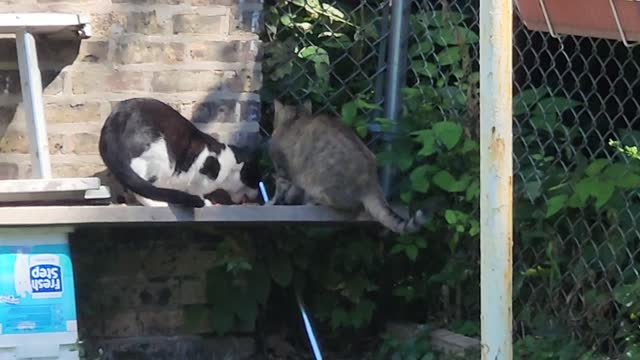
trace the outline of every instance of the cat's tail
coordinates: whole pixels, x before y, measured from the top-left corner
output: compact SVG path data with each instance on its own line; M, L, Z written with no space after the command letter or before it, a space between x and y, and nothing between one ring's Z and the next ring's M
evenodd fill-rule
M389 206L381 192L365 196L363 200L363 204L368 213L376 220L390 230L398 234L405 234L414 233L420 230L423 224L427 222L437 210L439 210L443 204L443 198L435 198L429 201L427 205L420 210L416 211L414 215L408 219L405 219L400 216Z
M149 199L165 202L172 204L181 205L186 207L199 208L204 207L205 203L201 197L178 190L157 187L134 172L126 161L122 159L117 159L118 155L105 151L104 153L101 151L102 158L108 168L122 185L129 189L133 192Z

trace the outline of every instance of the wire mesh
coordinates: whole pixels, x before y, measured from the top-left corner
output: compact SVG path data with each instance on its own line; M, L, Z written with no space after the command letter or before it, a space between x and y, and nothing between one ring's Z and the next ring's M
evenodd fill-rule
M534 334L569 334L591 350L617 357L627 347L633 316L624 300L632 293L640 300L640 288L633 287L639 277L638 264L640 205L635 176L629 168L633 161L621 156L609 141L619 141L625 145L640 146L640 47L628 48L618 41L572 36L556 39L545 33L528 31L515 16L514 23L514 161L515 182L514 315L516 337ZM345 104L361 98L367 105L356 119L374 133L369 145L380 146L376 136L385 103L386 71L399 71L404 77L403 114L417 114L427 122L459 118L468 137L477 138L479 116L478 71L478 0L413 0L407 16L409 31L403 45L407 62L393 69L388 66L390 1L356 1L287 0L267 5L266 17L264 100L285 97L296 101L311 98L319 111L327 110L345 116ZM476 243L469 247L468 263L477 266ZM477 318L478 299L472 299L466 312ZM628 179L625 187L618 179Z

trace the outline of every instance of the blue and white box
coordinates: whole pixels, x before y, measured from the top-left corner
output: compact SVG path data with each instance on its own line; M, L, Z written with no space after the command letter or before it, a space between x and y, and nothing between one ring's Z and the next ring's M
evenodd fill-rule
M47 231L34 229L15 230L0 230L0 360L37 358L48 359L78 359L77 344L77 320L73 270L66 230L56 229Z

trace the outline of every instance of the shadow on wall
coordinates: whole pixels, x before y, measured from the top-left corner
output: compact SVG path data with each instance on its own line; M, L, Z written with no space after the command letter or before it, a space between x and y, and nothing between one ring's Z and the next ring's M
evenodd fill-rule
M4 161L2 153L16 153L28 154L29 145L24 111L21 105L22 101L20 77L19 73L15 38L0 38L0 179L15 179L19 177L19 170L18 165L12 162ZM74 62L79 53L80 40L55 40L39 35L36 39L39 66L41 71L42 84L45 96L58 94L62 92L64 79L61 73L64 68ZM5 136L13 132L16 136Z

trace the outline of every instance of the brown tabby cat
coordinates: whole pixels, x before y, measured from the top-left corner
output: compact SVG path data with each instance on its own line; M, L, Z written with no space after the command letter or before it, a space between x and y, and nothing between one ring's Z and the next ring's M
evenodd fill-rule
M276 192L270 204L284 203L289 204L300 202L304 197L304 202L327 206L344 210L358 210L364 208L371 216L393 232L401 234L418 231L437 206L435 202L424 211L417 211L415 215L407 221L392 210L386 200L378 180L375 156L352 130L337 118L327 115L312 115L311 106L308 101L302 106L285 105L275 100L274 128L269 150L276 172Z

